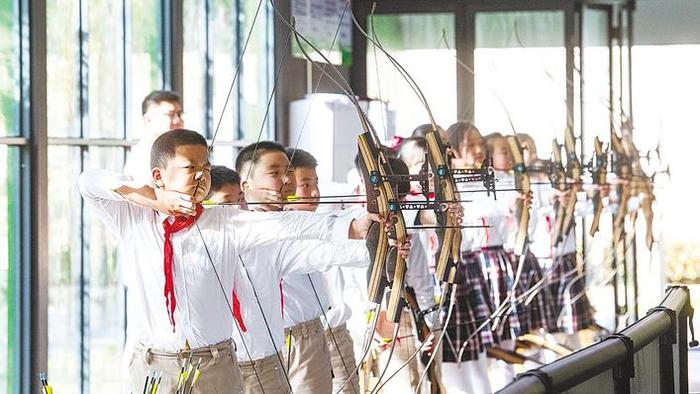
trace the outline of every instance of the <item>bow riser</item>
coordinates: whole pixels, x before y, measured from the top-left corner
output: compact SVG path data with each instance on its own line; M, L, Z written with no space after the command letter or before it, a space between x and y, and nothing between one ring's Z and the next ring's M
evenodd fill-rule
M568 126L565 133L565 141L564 145L567 157L567 164L566 171L568 179L573 182L574 185L581 183L582 167L576 152L576 142L573 130ZM575 209L577 200L576 195L572 193L567 202L564 219L562 224L561 233L562 237L570 231L575 222Z
M617 210L613 216L613 241L615 245L622 241L625 230L625 219L628 213L627 205L631 196L630 184L621 183L617 186L617 190L619 205ZM613 170L620 181L631 181L631 172L629 156L626 151L621 137L613 132L611 135L611 145L613 153Z
M438 280L442 282L454 283L456 271L456 266L460 259L461 229L449 228L459 225L448 212L436 212L438 225L449 227L438 231L438 239L441 241L437 251L436 274ZM454 177L449 165L449 147L441 139L439 132L432 130L426 134L427 147L429 152L428 156L434 176L436 199L443 201L454 201L458 200Z
M380 304L387 284L391 289L386 311L387 318L398 323L403 308L402 293L406 268L406 263L403 257L387 244L389 237L403 243L407 239L406 226L398 204L391 204L397 200L387 176L390 172L386 158L376 145L372 136L368 131L358 136L358 149L360 156L361 169L365 183L368 203L367 208L370 213L377 213L383 216L393 213L393 222L391 231L387 234L383 229L378 231L376 248L370 247L370 254L374 248L376 253L372 257L372 266L368 288L369 299ZM393 262L387 268L387 261ZM368 239L368 244L375 241ZM388 277L393 277L390 282Z
M565 192L567 188L565 171L562 163L561 152L561 146L555 138L552 142L552 171L550 175L550 180L553 187L561 192ZM552 230L552 240L555 245L561 241L563 233L563 228L566 211L566 205L562 205L557 199L554 203L555 219L555 223Z
M594 161L591 166L592 178L593 183L600 186L606 184L607 170L607 156L603 151L602 143L597 136L594 140ZM593 201L594 211L589 234L594 237L599 229L599 224L603 209L603 203L600 190L594 190L592 198Z
M531 190L531 183L524 161L523 148L516 136L506 136L513 160L513 166L515 185L517 189L521 189L523 194L529 194ZM516 235L514 247L514 253L519 256L524 255L527 244L528 229L530 217L530 211L524 200L520 198L516 211L516 216L518 219L518 229Z
M366 243L372 260L371 270L368 282L368 296L369 300L380 305L384 292L384 288L388 285L384 272L385 264L389 248L388 241L388 236L380 224L373 223L367 235ZM371 159L372 152L368 145L363 138L358 138L358 147L361 160L360 163L366 190L367 211L376 214L385 215L389 212L383 208L388 207L388 202L381 183L377 184L376 179L379 173L379 169L375 160Z

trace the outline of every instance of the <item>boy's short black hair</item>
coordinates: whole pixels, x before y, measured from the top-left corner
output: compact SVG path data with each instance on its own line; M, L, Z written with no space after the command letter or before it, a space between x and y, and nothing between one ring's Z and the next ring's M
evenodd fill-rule
M160 168L166 168L169 160L175 156L175 151L177 147L187 145L199 145L208 148L208 144L202 135L194 131L185 129L174 129L163 134L156 139L152 146L150 160L151 168L159 167Z
M182 107L182 102L181 98L179 94L173 91L165 90L156 90L149 93L144 99L141 107L142 111L142 115L145 115L149 107L153 104L158 104L164 102L176 103Z
M218 191L223 187L227 185L235 185L240 186L240 182L241 180L239 174L232 169L225 166L217 165L212 166L211 173L211 182L210 195Z
M248 145L241 150L240 150L236 159L235 166L235 171L241 174L244 167L249 164L255 164L263 154L273 151L277 151L286 155L287 153L283 145L273 141L262 141Z
M300 149L291 148L287 148L286 153L291 163L294 168L302 168L315 169L318 165L316 158L310 153L304 150Z
M479 131L473 123L464 121L460 121L451 125L446 131L448 135L450 145L454 149L460 149L460 145L463 141L465 136L472 130Z

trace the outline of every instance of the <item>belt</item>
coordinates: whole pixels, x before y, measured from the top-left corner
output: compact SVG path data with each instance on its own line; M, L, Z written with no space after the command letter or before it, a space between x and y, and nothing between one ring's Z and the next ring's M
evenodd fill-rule
M278 363L278 354L281 355L279 352L274 354L258 359L250 361L242 362L239 363L239 367L242 369L252 369L253 366L262 366L270 362L274 362L274 366L276 367Z
M318 331L323 332L324 330L321 323L320 318L315 319L299 323L289 328L285 328L285 337L291 334L295 336L301 335L310 334L314 331Z
M182 360L192 357L197 357L217 359L222 355L231 354L231 353L235 347L232 340L228 339L213 345L189 350L181 350L177 352L169 352L147 347L147 346L141 343L136 345L136 349L143 351L144 355L144 361L148 364L155 359Z

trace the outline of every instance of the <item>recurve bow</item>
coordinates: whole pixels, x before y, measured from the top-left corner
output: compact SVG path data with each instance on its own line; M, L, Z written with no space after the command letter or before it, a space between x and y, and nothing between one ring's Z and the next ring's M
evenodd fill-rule
M516 189L521 189L523 194L529 195L531 192L531 184L529 175L526 167L524 163L523 147L517 137L512 135L506 137L508 142L513 160L513 167L515 186ZM514 246L514 252L517 256L521 256L525 254L527 245L528 229L530 218L530 211L525 199L520 199L517 204L515 216L518 220L518 226Z
M565 170L562 163L561 154L561 146L555 138L552 142L552 168L550 174L550 181L553 188L561 192L565 192L567 190ZM566 205L561 205L557 198L554 202L555 220L552 232L552 241L555 246L562 240L564 220L566 212Z
M590 166L593 184L599 187L607 183L607 165L608 161L607 157L607 153L603 151L602 141L596 136L593 142L594 150L594 154L591 160L591 166ZM594 211L589 234L594 237L599 229L600 220L603 209L603 203L600 190L597 188L593 190L593 195L592 197Z
M572 127L567 127L565 133L565 140L564 147L567 159L566 166L566 174L570 189L576 190L576 186L581 184L582 166L580 161L576 152L576 141ZM564 218L562 224L560 236L565 237L571 231L571 227L575 224L575 209L577 200L575 192L570 194L564 212Z

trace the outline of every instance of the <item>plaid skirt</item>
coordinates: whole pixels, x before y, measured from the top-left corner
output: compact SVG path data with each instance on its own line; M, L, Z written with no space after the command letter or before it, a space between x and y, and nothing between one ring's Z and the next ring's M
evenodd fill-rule
M447 323L446 333L443 344L443 361L450 362L456 362L474 360L478 359L478 354L495 343L488 319L493 310L493 306L489 301L488 287L479 260L474 258L468 253L463 253L462 258L457 267L455 297L452 315ZM450 303L449 299L443 303L444 314L447 314Z
M551 295L548 287L544 286L538 290L532 298L528 297L528 302L522 301L519 317L520 322L527 321L530 330L535 330L542 329L549 331L555 328L554 322L556 321L553 309L554 300ZM542 269L536 257L528 250L523 263L523 267L520 279L516 288L516 297L519 297L542 280L543 276ZM511 252L509 254L512 264L513 272L517 272L517 267L520 259Z
M554 301L553 308L553 318L551 322L553 332L565 332L571 334L594 325L593 310L586 293L585 276L581 272L577 264L577 253L571 253L556 257L547 279L549 291Z
M513 260L513 255L505 251L502 246L485 248L476 252L472 252L481 265L489 287L490 303L496 308L503 303L508 303L509 312L492 326L496 341L513 339L529 331L530 322L525 306L521 303L516 303L511 291L513 284L518 262Z

